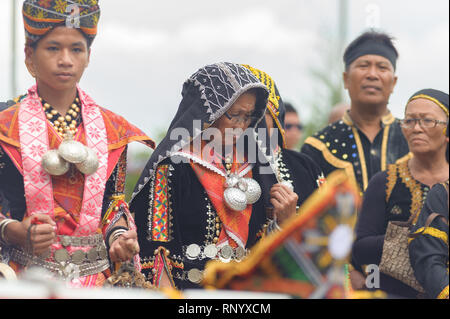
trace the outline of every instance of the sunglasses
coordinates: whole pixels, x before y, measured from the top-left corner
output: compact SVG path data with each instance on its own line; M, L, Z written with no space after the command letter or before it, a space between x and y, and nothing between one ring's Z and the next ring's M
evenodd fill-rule
M301 131L302 129L303 131L303 125L299 124L285 124L285 128L286 130L290 130L294 128L296 128Z

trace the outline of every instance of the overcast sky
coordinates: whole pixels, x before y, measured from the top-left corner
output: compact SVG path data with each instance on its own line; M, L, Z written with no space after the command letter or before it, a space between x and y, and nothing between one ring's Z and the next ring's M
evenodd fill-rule
M175 113L181 98L181 88L184 81L199 68L207 64L222 61L250 64L269 73L275 80L283 98L292 102L304 119L310 115L308 106L317 94L317 86L310 74L311 68L321 69L324 65L322 58L337 39L339 2L335 0L231 0L221 1L213 0L165 1L143 0L100 0L102 12L97 37L92 48L91 62L81 82L81 86L100 104L123 116L153 137L156 131L166 129ZM395 37L400 56L397 73L399 79L397 87L391 98L390 107L395 116L401 117L404 105L409 96L419 89L431 87L449 92L449 0L371 0L349 0L347 44L370 26L376 26ZM11 98L9 79L11 69L10 28L10 0L0 0L0 101ZM17 37L17 51L18 93L25 92L33 83L24 66L23 44L24 36L21 14L21 0L16 0L18 28ZM340 63L342 53L335 57Z

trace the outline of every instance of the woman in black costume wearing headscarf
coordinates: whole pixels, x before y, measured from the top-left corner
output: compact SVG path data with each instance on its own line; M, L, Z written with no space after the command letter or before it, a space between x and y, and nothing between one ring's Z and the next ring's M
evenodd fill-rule
M225 262L242 260L251 248L266 231L266 209L271 201L275 215L291 215L296 212L297 196L286 186L277 184L273 172L263 166L265 148L258 146L254 132L256 125L264 128L263 120L268 94L267 88L246 67L230 63L219 63L202 67L183 84L182 101L166 136L152 155L138 183L130 205L136 218L143 271L148 276L152 275L155 287L198 288L202 278L202 272L207 261L215 258ZM229 134L228 129L246 131L238 138L239 133ZM261 182L261 174L273 175Z
M353 246L353 258L358 266L373 264L380 264L387 227L389 221L406 221L411 220L413 225L417 223L421 211L430 189L435 185L446 181L449 177L449 166L446 156L449 140L443 133L448 125L448 94L432 89L426 89L415 93L408 101L405 111L405 117L402 121L402 130L408 143L412 156L404 160L388 166L387 170L376 174L370 181L364 196L362 208L358 218L356 229L356 239ZM380 289L402 298L416 298L420 296L419 291L388 275L380 272Z
M437 184L430 190L417 222L412 231L412 237L409 242L410 261L416 278L425 290L427 297L441 299L449 299L449 273L448 269L449 255L449 242L448 238L449 234L449 182L447 178L447 181ZM443 131L448 143L449 135L448 123L449 109L449 95L438 91L425 90L422 94L442 109L447 117L447 126ZM446 158L448 163L449 159L448 145L447 147Z

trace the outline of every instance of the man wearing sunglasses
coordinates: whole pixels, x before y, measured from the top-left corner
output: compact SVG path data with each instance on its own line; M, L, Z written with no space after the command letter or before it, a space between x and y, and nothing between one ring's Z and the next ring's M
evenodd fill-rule
M303 131L303 126L300 121L299 115L293 105L289 103L285 103L286 112L285 119L285 136L286 148L292 150L299 150L299 143L301 139Z

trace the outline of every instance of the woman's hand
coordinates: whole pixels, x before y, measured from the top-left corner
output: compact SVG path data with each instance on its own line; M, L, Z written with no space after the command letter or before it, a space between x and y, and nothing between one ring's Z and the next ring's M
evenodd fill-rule
M31 249L34 255L40 255L46 252L55 241L57 236L56 233L56 224L48 215L42 214L34 214L34 215L25 219L21 222L10 223L5 230L5 236L7 241L13 245L20 247L26 251Z
M297 208L298 195L294 192L288 187L284 185L280 184L275 184L270 191L270 201L274 208L273 213L279 225L287 219L296 214Z
M351 270L349 273L351 283L353 291L354 290L361 290L366 289L366 279L363 274L356 270Z
M135 255L139 253L140 250L137 238L137 233L133 230L129 230L121 235L121 236L112 243L109 252L110 258L112 262L123 262L132 260Z

